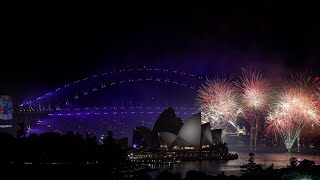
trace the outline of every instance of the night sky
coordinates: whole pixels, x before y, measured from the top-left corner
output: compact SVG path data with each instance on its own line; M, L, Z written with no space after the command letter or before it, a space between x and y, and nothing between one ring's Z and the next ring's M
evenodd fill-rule
M122 2L118 4L110 4L102 5L98 8L87 5L72 5L61 8L61 5L46 5L42 8L29 4L25 6L7 8L8 13L3 17L1 39L3 53L1 53L2 80L0 94L7 94L17 97L23 97L34 93L41 93L74 80L79 79L98 72L103 72L119 68L145 65L175 69L202 74L212 74L219 73L228 74L238 71L243 67L258 67L269 72L274 71L280 74L288 71L309 69L319 74L320 62L320 19L316 4L270 4L266 3L254 4L235 4L231 2L224 4L208 4L204 3L190 4L173 3L151 4L141 4Z

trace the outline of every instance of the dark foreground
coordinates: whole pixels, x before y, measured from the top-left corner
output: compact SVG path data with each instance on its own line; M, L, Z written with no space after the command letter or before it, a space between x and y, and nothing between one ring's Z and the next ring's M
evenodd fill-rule
M103 144L97 144L96 138L88 136L84 139L80 136L73 133L69 133L62 135L50 132L39 135L31 135L25 138L25 133L22 131L17 133L17 138L11 136L7 134L0 134L0 169L1 174L0 179L17 179L25 180L30 179L34 180L47 179L51 180L68 179L80 180L83 179L89 180L108 179L149 179L153 178L147 173L152 169L134 163L130 161L127 154L128 150L120 145L117 141L112 138L112 133L109 133ZM216 176L209 176L204 173L195 171L188 171L183 177L180 173L175 174L165 171L155 175L154 179L183 179L205 179L269 179L320 179L320 166L316 166L314 161L306 160L300 161L291 157L289 166L281 169L275 169L271 166L263 169L263 165L255 163L254 154L250 153L246 164L242 165L240 168L242 172L242 176L226 176L223 172Z
M103 167L38 167L26 166L24 167L11 167L1 168L1 179L30 179L34 180L47 179L51 180L68 179L91 179L95 180L102 179L152 179L152 177L143 171L135 173L128 173L114 172L110 171ZM187 172L184 178L179 173L175 174L165 171L156 176L155 179L161 180L163 179L167 180L169 179L195 179L199 180L212 179L271 179L275 180L277 179L281 180L292 179L320 179L320 167L308 164L307 167L303 167L299 166L280 169L272 169L272 167L265 169L261 170L253 168L247 172L243 172L243 175L239 176L227 176L223 173L216 176L209 176L204 173L192 170Z

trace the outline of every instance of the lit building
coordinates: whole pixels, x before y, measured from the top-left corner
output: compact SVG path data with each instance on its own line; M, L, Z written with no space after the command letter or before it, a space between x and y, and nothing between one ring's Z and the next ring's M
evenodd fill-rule
M133 135L133 143L134 148L155 149L161 148L176 149L197 149L206 148L221 142L221 129L211 130L209 123L201 124L201 112L195 114L183 123L180 118L177 118L173 109L168 107L158 118L152 131L145 127L135 127Z

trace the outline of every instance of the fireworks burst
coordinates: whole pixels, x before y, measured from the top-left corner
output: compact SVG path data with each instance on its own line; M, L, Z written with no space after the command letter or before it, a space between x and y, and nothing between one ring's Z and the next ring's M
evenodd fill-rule
M254 147L256 148L258 134L261 114L262 115L266 113L271 99L271 89L268 81L259 72L255 71L248 71L244 70L241 77L237 84L240 89L241 93L241 102L243 109L241 115L249 122L251 126L250 139L250 143L251 149L253 146L253 138L254 140Z
M237 84L240 88L241 92L241 100L243 107L244 108L242 113L247 120L249 121L253 119L257 114L258 113L262 113L266 112L270 102L271 98L271 89L269 84L267 80L259 72L242 70L244 71L243 72L242 76Z
M316 96L315 92L316 86L310 75L308 76L303 75L297 76L291 76L291 81L285 86L282 89L279 93L279 99L272 109L267 119L267 131L273 133L279 133L281 136L285 144L287 149L290 150L292 146L295 141L299 136L301 131L306 124L311 123L318 124L320 123L320 119L318 115L319 111L319 100Z
M207 80L198 91L198 96L196 100L198 105L200 106L200 110L202 113L202 123L210 122L212 128L215 129L222 128L220 129L226 130L228 125L234 125L237 117L240 112L239 99L240 98L236 88L233 85L232 81L225 78L218 78L211 80Z

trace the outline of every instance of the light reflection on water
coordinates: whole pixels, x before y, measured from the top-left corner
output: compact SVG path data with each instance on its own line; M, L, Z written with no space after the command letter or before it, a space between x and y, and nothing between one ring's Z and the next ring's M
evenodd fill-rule
M158 169L161 173L161 171L168 170L174 173L180 172L184 177L187 171L192 170L201 171L209 175L215 175L220 174L223 170L226 175L241 175L240 166L246 164L249 157L249 152L246 153L242 152L238 152L239 157L237 160L221 161L218 160L214 161L202 160L204 161L186 161L178 163L172 164L165 164L149 165L154 169ZM279 168L286 167L289 163L289 158L294 157L301 160L306 159L315 161L316 164L320 164L320 155L313 156L312 154L283 153L267 153L255 152L255 161L256 163L264 165L264 167L267 167L274 163L274 168Z

